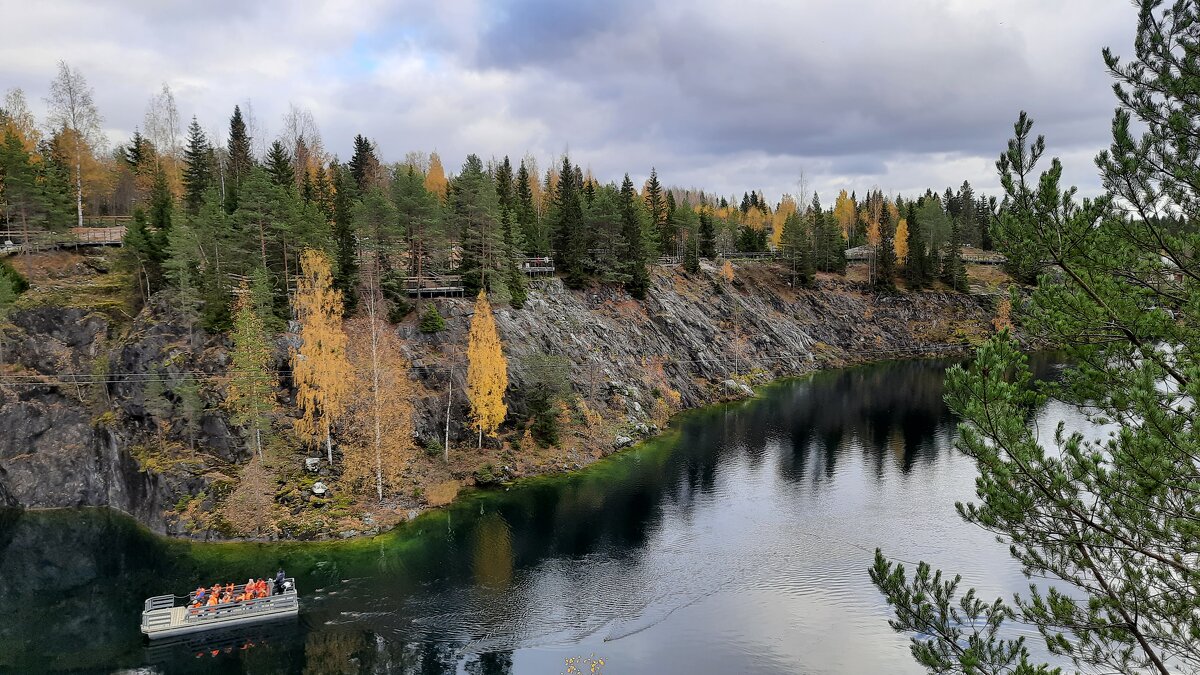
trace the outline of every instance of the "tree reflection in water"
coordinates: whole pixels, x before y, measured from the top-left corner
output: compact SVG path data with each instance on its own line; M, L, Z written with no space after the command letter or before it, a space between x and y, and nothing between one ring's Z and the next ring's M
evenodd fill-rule
M577 475L530 480L509 490L470 494L448 509L430 513L392 533L368 540L308 545L200 545L156 538L119 514L101 511L0 514L0 671L111 670L154 663L165 672L347 673L370 672L494 674L520 670L523 656L535 673L580 652L612 657L624 637L667 619L687 621L676 613L726 581L700 579L710 567L717 574L742 574L757 552L743 549L730 562L712 553L745 532L712 528L739 527L789 511L796 488L836 501L832 487L843 463L861 463L865 481L882 482L919 475L949 450L954 421L941 400L943 363L898 362L828 373L769 387L761 398L682 415L661 441L624 453ZM186 589L207 581L271 575L279 564L297 578L303 596L300 620L246 630L231 643L144 644L137 627L143 597ZM737 525L721 525L712 512L731 512L748 499L741 477L765 475L773 481L757 485L773 494L769 512L754 511ZM707 636L700 649L721 647L722 625L685 625L681 631ZM749 650L732 668L777 672ZM1054 361L1034 358L1035 373L1047 376ZM620 672L657 672L655 664L631 664Z

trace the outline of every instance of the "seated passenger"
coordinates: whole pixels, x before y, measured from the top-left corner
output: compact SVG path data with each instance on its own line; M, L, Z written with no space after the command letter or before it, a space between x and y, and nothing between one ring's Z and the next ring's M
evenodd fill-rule
M219 601L218 595L214 592L209 598L206 604L206 606L212 607L217 605Z
M201 600L205 597L206 590L202 585L195 590L194 595L195 599Z

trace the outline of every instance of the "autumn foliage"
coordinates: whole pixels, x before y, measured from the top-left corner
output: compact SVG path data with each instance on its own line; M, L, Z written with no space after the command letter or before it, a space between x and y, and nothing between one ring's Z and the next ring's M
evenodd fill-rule
M343 478L363 492L375 492L380 498L401 488L405 471L414 456L413 431L413 413L414 385L409 376L412 364L403 356L401 339L379 318L363 316L347 322L348 355L352 370L349 385L349 399L342 445L344 457Z
M307 249L301 253L301 274L298 278L294 305L296 316L301 325L300 346L291 350L294 378L297 388L297 403L303 415L294 424L298 436L313 444L325 439L330 462L332 461L331 430L334 421L343 410L350 372L346 351L346 337L342 327L342 294L333 287L328 259L319 250Z
M507 409L503 396L508 385L507 366L491 307L485 292L481 291L478 296L469 332L467 352L468 361L467 384L467 395L470 402L474 427L479 433L481 446L483 433L494 437L499 426L506 417Z

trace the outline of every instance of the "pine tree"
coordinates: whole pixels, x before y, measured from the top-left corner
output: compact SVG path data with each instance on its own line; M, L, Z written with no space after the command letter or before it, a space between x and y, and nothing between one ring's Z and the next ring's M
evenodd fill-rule
M423 176L410 166L398 171L393 181L391 195L396 208L399 227L405 239L410 265L407 273L419 279L430 274L436 265L444 264L448 247L443 206L439 199L425 188Z
M636 299L644 299L650 283L647 261L648 254L646 242L645 231L637 198L629 175L625 174L621 187L621 218L622 238L626 246L625 265L624 273L628 280L625 283L626 290Z
M490 177L484 172L482 161L473 153L467 157L459 175L455 177L450 192L449 204L455 230L460 233L463 250L461 266L464 287L469 293L484 289L503 297L507 295L506 270L511 263L510 252L506 249L496 189Z
M230 375L224 404L230 411L231 419L235 424L247 429L252 436L258 455L262 457L263 433L267 425L266 417L276 406L269 366L271 355L270 343L263 322L255 309L250 287L244 281L238 291L233 310L234 319L232 335L233 347L230 359Z
M484 291L480 291L475 306L468 337L467 355L468 361L467 384L467 394L471 407L472 418L479 435L479 448L484 434L494 437L499 426L505 419L507 412L504 395L508 385L507 364L495 323L490 304Z
M316 445L324 439L329 463L333 462L331 435L333 424L345 408L351 374L346 352L346 336L342 326L343 304L341 294L333 287L329 263L322 252L306 248L301 255L301 271L293 304L296 317L300 324L300 345L291 349L293 376L297 389L296 400L303 416L293 423L297 434L308 443Z
M291 193L295 188L296 180L291 156L280 141L276 139L269 148L266 163L266 170L273 182Z
M184 165L182 179L184 190L184 203L186 211L190 214L198 214L205 194L213 185L213 166L215 155L206 135L194 117L188 128L188 136L187 145L184 151Z
M238 192L243 182L248 179L251 170L255 164L252 154L250 138L239 106L235 105L235 109L230 121L230 127L227 145L228 156L227 163L227 178L225 186L225 206L227 213L232 214L238 207Z

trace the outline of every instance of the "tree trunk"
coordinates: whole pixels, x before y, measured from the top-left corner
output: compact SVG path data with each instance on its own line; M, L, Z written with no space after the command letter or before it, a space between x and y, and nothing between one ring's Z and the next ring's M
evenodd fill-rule
M78 147L79 139L77 136L76 141L76 181L77 215L77 227L83 227L82 210L82 177L81 154Z
M332 454L331 437L328 419L326 422L326 436L327 456L327 460L331 467L333 461Z
M267 259L265 241L265 227L261 219L259 219L260 240L261 256L264 271L268 271Z
M449 437L449 431L451 408L453 385L453 368L450 369L449 388L447 403L444 451L444 460L448 465Z

